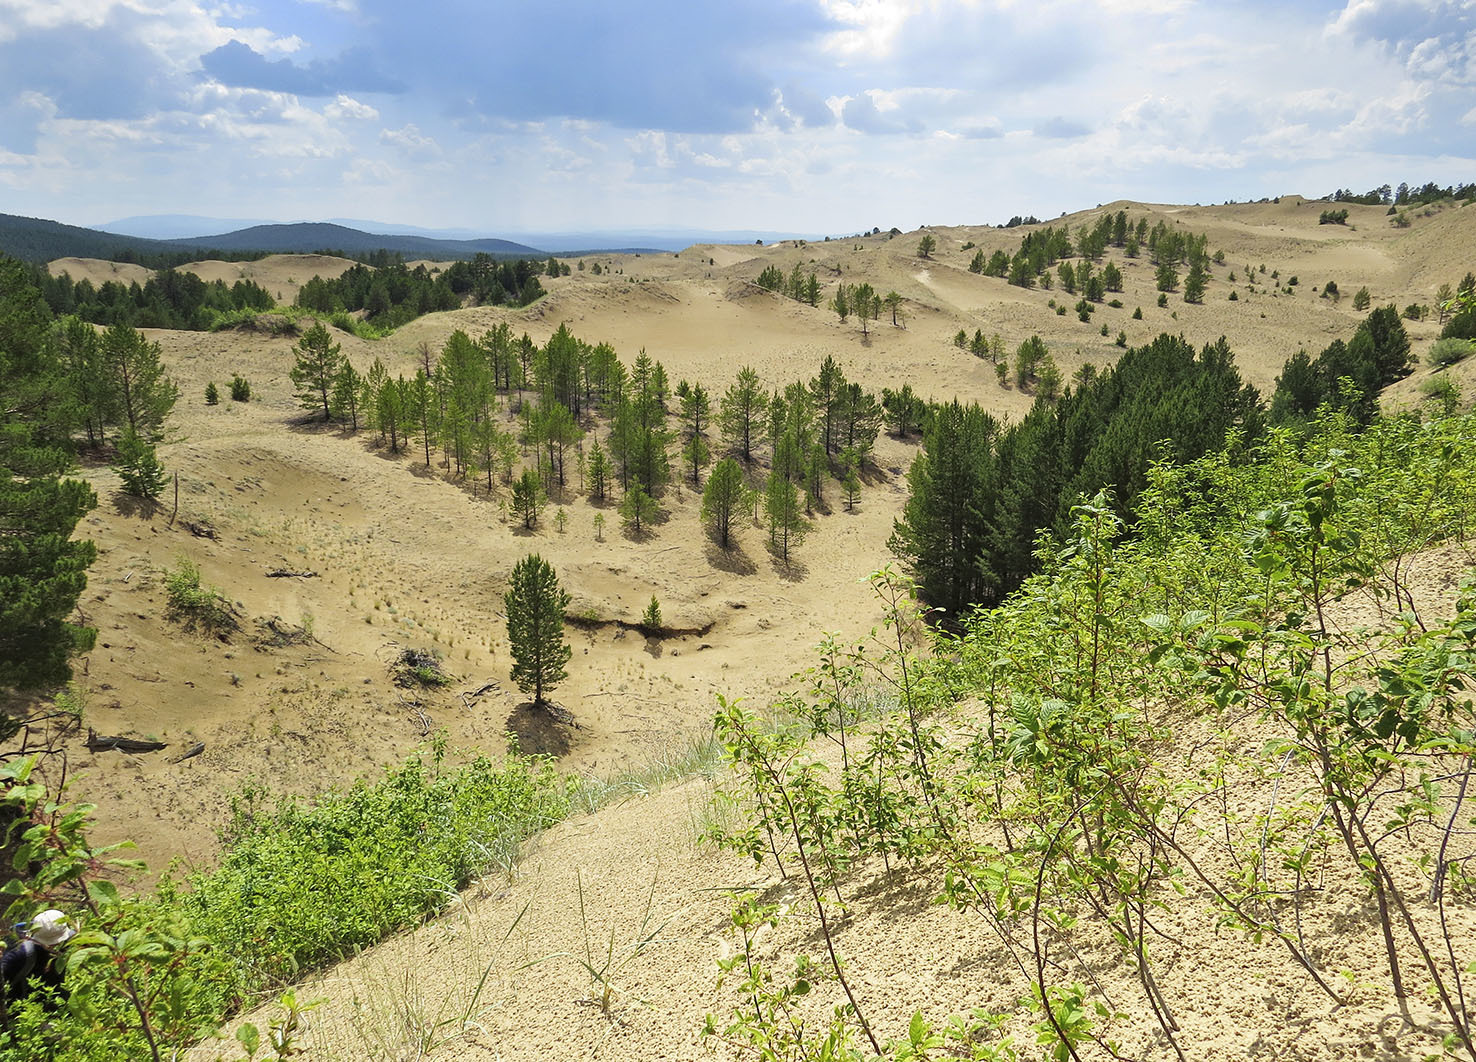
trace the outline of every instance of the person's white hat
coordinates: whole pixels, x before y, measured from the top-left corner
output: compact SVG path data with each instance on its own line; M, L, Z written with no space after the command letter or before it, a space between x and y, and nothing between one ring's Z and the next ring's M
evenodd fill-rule
M39 913L30 923L29 936L45 947L55 947L67 941L77 933L69 924L66 916L60 910L50 909Z

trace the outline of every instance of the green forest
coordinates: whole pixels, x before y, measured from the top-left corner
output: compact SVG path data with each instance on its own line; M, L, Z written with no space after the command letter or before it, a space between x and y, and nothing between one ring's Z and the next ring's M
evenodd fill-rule
M381 252L368 255L334 280L313 276L303 285L290 308L327 315L352 330L362 330L360 319L371 335L382 335L426 313L454 309L466 304L524 306L544 295L539 277L567 267L527 259L497 260L483 253L434 272L419 264L411 270L397 253ZM37 267L32 277L54 315L72 315L93 324L206 331L230 326L257 314L279 309L271 294L251 280L205 282L189 271L162 268L143 284L108 281L96 286L86 279L75 282L66 274L54 277L43 267Z

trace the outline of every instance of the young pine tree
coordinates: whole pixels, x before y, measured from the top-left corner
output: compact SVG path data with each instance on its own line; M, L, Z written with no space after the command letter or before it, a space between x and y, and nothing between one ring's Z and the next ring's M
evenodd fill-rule
M545 705L544 695L567 677L565 666L573 654L563 635L564 614L571 596L560 587L555 570L537 554L531 554L514 566L504 598L507 620L507 628L513 662L511 676L522 690L533 695L533 705Z
M703 493L701 514L722 549L729 549L732 543L734 522L736 517L746 511L749 501L749 492L741 467L734 458L725 458L716 465L708 480Z
M334 384L344 362L340 345L332 342L332 337L320 321L303 334L295 348L296 360L290 374L300 404L305 410L322 412L322 419L326 421L332 418L331 400Z
M765 494L765 510L768 521L771 547L779 553L784 561L788 561L790 547L800 541L808 527L801 510L799 495L794 482L785 475L776 471L770 474Z
M639 479L633 479L619 506L619 512L626 527L633 535L640 535L643 531L660 513L656 500L647 493Z
M546 503L542 482L536 471L531 468L525 468L521 476L514 485L512 503L514 511L522 521L525 529L530 530L535 526L540 512Z

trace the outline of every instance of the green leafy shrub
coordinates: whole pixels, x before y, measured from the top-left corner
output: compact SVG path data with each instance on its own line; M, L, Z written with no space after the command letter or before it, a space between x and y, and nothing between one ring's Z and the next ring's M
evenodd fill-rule
M219 391L215 383L212 381L207 384L204 395L206 404L212 406L219 404L220 398Z
M251 385L245 378L239 375L234 375L230 386L231 400L238 402L248 402L251 397Z
M290 798L268 808L264 791L249 787L233 802L231 822L223 833L226 851L215 871L161 884L161 897L230 958L238 985L253 992L299 978L303 973L351 955L396 930L412 927L448 904L473 877L495 866L511 867L521 842L567 815L573 782L556 774L550 760L513 757L498 762L482 757L456 769L445 769L439 751L429 764L416 756L375 783L360 782L343 792L324 795L310 805Z
M1432 346L1427 356L1430 364L1442 368L1456 363L1471 355L1476 349L1476 342L1452 337L1439 339Z

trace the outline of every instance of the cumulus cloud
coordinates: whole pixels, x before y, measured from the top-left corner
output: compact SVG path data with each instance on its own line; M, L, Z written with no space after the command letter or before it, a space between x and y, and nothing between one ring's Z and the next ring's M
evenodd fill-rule
M805 67L812 42L833 24L810 0L732 0L719 4L693 3L689 0L651 0L634 9L600 0L566 0L558 5L465 6L454 34L420 10L393 0L361 0L367 42L390 69L416 70L420 83L462 114L531 122L574 116L629 130L660 128L676 132L709 133L751 130L771 107L780 84L795 89L791 72ZM811 102L800 104L810 117L820 117Z
M1411 76L1470 84L1476 81L1476 8L1467 0L1348 0L1347 4L1329 26L1330 35L1344 35L1357 41L1374 43L1389 50L1403 61Z
M335 100L324 108L324 115L335 120L350 120L369 121L379 118L379 112L373 107L344 94L339 94Z

